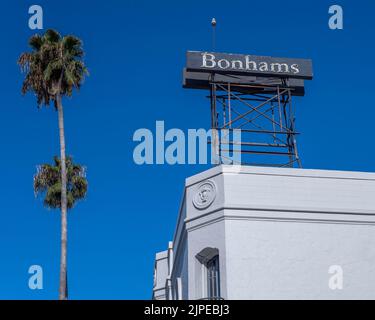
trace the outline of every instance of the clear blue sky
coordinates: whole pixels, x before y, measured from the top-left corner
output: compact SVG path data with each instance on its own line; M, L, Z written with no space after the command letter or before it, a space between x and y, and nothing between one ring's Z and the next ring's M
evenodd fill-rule
M144 126L153 130L156 120L164 120L167 128L204 128L209 126L209 107L203 91L184 90L181 86L181 72L184 65L186 50L211 50L210 19L214 16L217 20L217 51L303 58L312 58L315 78L307 84L307 97L297 99L297 129L302 133L298 141L304 168L314 168L365 171L375 171L374 131L375 103L373 98L375 65L374 25L375 5L374 1L281 1L277 0L261 1L113 1L2 1L0 25L1 41L0 59L1 63L0 92L1 102L0 131L0 162L1 172L0 195L0 298L39 299L57 299L59 258L59 212L46 210L33 194L32 180L37 164L50 161L59 151L56 113L52 108L38 110L33 95L22 97L20 91L22 79L16 61L20 53L27 49L27 40L35 32L28 28L28 9L31 4L41 4L44 10L44 28L57 28L62 34L73 33L83 39L90 74L80 92L64 102L65 110L67 149L74 159L88 167L89 191L86 200L78 204L69 215L69 246L68 250L69 290L71 299L150 299L152 290L153 261L155 252L164 250L173 234L185 178L206 168L200 165L154 166L136 166L131 155L135 144L132 140L133 131ZM344 8L344 30L334 32L328 28L328 6L339 3ZM28 267L33 264L41 265L44 270L44 290L32 291L28 288Z

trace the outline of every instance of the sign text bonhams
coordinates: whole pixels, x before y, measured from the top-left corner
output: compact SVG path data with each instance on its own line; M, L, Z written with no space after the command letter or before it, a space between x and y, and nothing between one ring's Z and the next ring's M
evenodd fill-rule
M304 59L279 58L264 56L244 55L208 52L188 51L187 54L187 70L219 72L224 73L251 74L261 76L271 76L296 78L305 79L312 79L312 60Z

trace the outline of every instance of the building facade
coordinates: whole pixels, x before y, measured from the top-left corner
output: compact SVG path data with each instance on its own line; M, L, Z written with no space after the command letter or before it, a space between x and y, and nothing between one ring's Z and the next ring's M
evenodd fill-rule
M375 299L375 173L241 166L221 165L186 179L185 187L181 203L174 237L167 250L156 254L154 277L153 299L347 299Z

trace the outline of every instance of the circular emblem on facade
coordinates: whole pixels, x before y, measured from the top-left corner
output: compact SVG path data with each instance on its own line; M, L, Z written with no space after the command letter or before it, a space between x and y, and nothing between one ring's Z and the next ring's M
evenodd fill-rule
M201 210L206 208L210 206L213 202L215 200L216 194L216 186L214 182L210 181L205 181L207 182L204 182L199 185L193 198L193 203L196 208Z

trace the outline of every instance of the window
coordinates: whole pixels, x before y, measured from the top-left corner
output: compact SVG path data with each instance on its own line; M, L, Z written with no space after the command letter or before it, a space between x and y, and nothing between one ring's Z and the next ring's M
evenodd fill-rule
M195 281L196 299L207 299L212 300L221 299L220 280L219 254L219 250L216 248L207 247L202 250L196 255L197 262L196 267L196 277Z
M211 259L206 263L207 273L207 298L210 299L216 299L220 298L220 279L219 260L219 256L217 255Z

